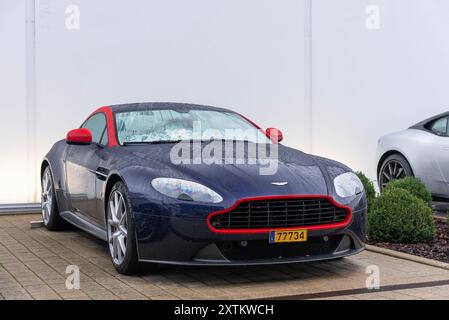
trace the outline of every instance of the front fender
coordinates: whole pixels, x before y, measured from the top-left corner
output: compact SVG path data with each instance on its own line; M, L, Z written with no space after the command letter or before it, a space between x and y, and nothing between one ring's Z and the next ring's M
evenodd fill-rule
M69 200L66 195L66 183L65 166L66 146L65 140L60 140L54 144L50 150L43 159L41 163L41 167L40 176L43 171L44 165L48 164L50 168L52 174L58 208L59 208L60 212L69 210Z

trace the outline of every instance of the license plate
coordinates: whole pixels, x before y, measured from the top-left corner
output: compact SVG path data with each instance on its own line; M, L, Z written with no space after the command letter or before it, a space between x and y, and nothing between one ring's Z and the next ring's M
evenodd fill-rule
M290 230L274 231L270 231L269 238L269 243L275 243L296 242L303 242L307 241L307 235L308 237L307 230L305 229L302 229L298 230Z

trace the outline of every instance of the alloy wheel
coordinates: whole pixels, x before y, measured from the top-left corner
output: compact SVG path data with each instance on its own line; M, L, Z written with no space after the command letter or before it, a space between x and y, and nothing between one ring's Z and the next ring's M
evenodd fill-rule
M111 257L116 265L120 265L123 261L125 257L126 252L127 240L127 215L126 204L123 195L117 190L112 193L109 201L108 212L108 240Z
M386 163L382 170L381 175L381 183L383 189L390 181L407 177L406 171L403 166L399 161L395 160L391 160L387 163Z
M42 214L43 220L45 225L47 225L50 219L51 212L52 206L52 194L53 190L51 174L50 170L47 168L44 172L42 179L42 187L41 202Z

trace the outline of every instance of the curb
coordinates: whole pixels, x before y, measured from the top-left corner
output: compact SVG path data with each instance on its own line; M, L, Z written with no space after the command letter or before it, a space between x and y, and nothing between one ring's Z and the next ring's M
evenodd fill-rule
M447 217L436 215L432 216L434 217L434 219L445 221L449 220L448 219Z
M41 212L41 207L40 203L27 203L23 204L0 204L0 216L3 215L10 215L29 214L37 213Z
M5 216L21 215L25 215L38 214L42 212L39 210L29 210L27 211L20 211L4 212L0 211L0 217Z
M430 259L409 254L397 251L366 244L366 250L369 251L386 255L393 257L411 261L418 263L427 265L435 267L446 270L449 270L449 263L446 263L435 260Z

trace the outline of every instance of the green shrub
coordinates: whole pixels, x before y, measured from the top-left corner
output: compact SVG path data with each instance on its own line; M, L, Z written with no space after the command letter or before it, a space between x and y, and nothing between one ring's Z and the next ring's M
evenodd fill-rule
M373 182L364 174L362 172L358 171L359 172L355 172L361 181L364 187L366 194L368 206L368 211L369 211L376 197L376 194Z
M391 188L398 188L406 190L415 196L421 199L430 207L432 206L432 198L431 194L420 179L413 177L407 177L405 178L391 181L387 184L386 189Z
M433 239L435 232L435 227L432 214L432 210L420 199L403 189L389 187L376 199L371 210L368 215L368 233L370 240L380 242L409 243L427 242Z

